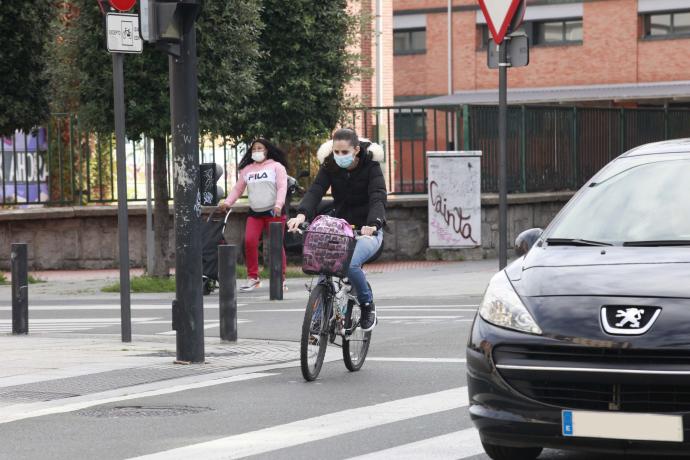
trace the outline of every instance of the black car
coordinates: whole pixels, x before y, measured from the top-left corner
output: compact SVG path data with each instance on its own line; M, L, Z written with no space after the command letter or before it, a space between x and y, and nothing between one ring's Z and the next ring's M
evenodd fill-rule
M624 454L690 455L690 139L647 144L619 156L595 175L571 200L544 231L532 229L521 234L515 244L528 252L492 278L473 324L467 348L468 383L471 415L488 455L494 459L535 459L544 447Z

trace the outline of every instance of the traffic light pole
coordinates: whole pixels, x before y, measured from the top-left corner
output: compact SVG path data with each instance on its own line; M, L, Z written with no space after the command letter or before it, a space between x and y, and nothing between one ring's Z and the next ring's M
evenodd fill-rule
M197 49L195 24L199 5L193 2L179 4L181 32L180 56L169 56L171 103L171 122L173 141L174 165L174 202L176 245L176 301L173 306L175 319L177 352L177 361L200 363L205 360L200 225L201 207L199 185L197 64Z
M507 263L507 70L509 65L507 57L508 36L499 44L499 118L498 122L499 136L499 247L499 269L501 270L506 267Z

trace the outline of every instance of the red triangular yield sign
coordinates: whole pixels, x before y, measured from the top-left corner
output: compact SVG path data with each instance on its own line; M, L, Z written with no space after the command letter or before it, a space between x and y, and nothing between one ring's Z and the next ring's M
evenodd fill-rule
M496 43L500 44L503 40L507 32L508 27L520 4L523 0L478 0L490 31Z

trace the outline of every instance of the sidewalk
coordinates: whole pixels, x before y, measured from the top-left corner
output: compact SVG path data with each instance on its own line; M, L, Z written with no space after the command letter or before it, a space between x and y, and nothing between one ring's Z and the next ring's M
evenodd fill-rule
M206 362L202 364L174 364L175 337L133 337L132 343L122 343L117 336L70 336L0 336L0 346L3 350L4 361L0 371L0 424L40 416L74 411L105 404L136 399L271 375L267 370L295 366L299 357L299 344L295 342L241 340L236 343L222 343L217 339L206 339Z
M175 365L175 336L134 336L131 343L122 343L117 335L82 335L71 333L21 336L0 335L0 347L3 351L3 364L0 368L0 423L45 413L52 407L74 402L79 407L89 407L113 397L122 398L148 391L162 391L176 385L206 385L219 379L237 378L278 367L292 367L299 363L299 343L267 340L241 340L236 343L223 342L216 338L206 338L206 364ZM494 260L466 262L398 262L368 266L368 277L374 287L377 299L423 298L430 295L452 298L481 296L490 277L496 272L498 263ZM100 293L100 286L118 277L117 270L71 272L39 272L34 275L47 281L29 286L30 309L32 301L60 300L68 302L76 297L111 304L119 300L119 294ZM286 301L301 301L308 293L300 286L311 279L290 279L290 288L285 297ZM133 294L131 299L141 301L154 297L158 300L174 298L174 293L159 294ZM0 302L6 306L10 304L11 286L0 286ZM266 297L269 303L267 287L250 294Z

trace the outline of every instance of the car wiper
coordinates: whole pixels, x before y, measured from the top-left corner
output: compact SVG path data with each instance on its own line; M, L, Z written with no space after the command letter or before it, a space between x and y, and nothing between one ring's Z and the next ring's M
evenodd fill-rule
M583 239L567 238L549 238L545 241L550 245L576 246L613 246L613 244L609 243L590 240Z
M690 240L650 240L648 241L634 241L624 242L622 246L641 247L647 247L670 246L690 246Z

